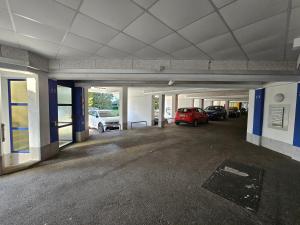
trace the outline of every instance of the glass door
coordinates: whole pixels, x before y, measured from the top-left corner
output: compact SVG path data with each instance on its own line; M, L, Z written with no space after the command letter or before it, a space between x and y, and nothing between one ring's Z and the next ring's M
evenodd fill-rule
M8 80L8 89L9 111L10 134L11 150L12 153L29 153L29 140L28 117L28 103L27 80Z
M59 85L57 87L58 111L58 129L59 143L59 147L62 147L73 142L73 129L72 108L72 88Z

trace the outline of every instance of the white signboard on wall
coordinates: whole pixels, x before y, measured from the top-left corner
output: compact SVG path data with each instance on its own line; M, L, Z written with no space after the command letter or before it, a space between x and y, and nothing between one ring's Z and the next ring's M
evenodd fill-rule
M276 105L270 105L269 108L269 114L268 119L269 117L268 126L270 128L284 130L288 130L289 111L290 107L289 105L283 105L280 104Z

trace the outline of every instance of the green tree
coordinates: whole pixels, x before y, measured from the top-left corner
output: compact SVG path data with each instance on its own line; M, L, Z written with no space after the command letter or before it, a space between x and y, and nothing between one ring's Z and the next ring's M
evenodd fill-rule
M88 97L89 108L90 107L95 107L101 109L112 109L112 106L113 94L103 93L89 92Z

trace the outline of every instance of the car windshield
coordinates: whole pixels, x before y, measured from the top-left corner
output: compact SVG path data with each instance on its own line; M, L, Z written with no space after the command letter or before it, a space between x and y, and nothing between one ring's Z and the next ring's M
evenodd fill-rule
M184 113L191 112L191 109L185 108L181 108L177 110L179 111L177 112Z
M204 110L217 110L221 108L217 106L209 106Z
M116 117L116 113L115 115L112 111L99 111L100 117Z

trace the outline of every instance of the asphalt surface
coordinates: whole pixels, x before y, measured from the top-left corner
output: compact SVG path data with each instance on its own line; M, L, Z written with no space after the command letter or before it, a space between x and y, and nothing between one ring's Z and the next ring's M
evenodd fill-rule
M41 163L31 169L0 177L0 225L62 225L67 224L90 225L100 224L107 225L144 225L148 224L185 225L197 224L206 225L238 224L245 225L259 224L282 225L295 225L300 224L300 163L280 154L264 148L255 146L245 141L246 129L245 119L233 120L224 121L215 121L208 124L202 124L196 128L189 126L171 126L164 129L156 128L137 129L123 132L110 132L93 136L87 142L73 145L63 150L56 158ZM201 187L204 182L225 159L260 167L265 170L261 198L257 214L253 213Z

